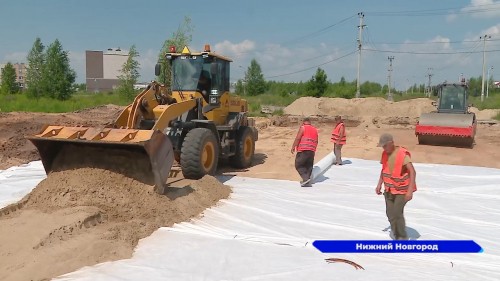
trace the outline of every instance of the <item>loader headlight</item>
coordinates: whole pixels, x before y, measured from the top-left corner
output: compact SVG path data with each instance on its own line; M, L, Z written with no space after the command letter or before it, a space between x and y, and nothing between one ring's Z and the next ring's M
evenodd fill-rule
M212 105L218 105L220 101L220 96L219 98L218 90L211 90L211 92L209 96L209 103Z

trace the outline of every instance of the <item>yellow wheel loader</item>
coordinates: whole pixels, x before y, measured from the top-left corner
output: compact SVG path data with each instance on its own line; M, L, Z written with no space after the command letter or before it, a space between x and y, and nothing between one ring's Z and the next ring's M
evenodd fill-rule
M47 125L37 134L28 138L37 148L47 174L51 172L84 167L102 168L118 172L145 183L155 185L157 193L163 193L174 162L178 163L185 178L198 179L208 174L213 175L216 171L220 159L227 159L230 164L236 168L246 168L251 165L258 136L253 119L247 117L248 107L247 101L229 93L230 59L212 52L209 45L205 45L204 52L192 53L186 45L179 54L173 46L165 56L171 67L172 85L168 88L154 81L134 99L133 103L126 107L112 125L100 128L78 126L74 127ZM158 77L160 71L160 65L156 65L155 72Z

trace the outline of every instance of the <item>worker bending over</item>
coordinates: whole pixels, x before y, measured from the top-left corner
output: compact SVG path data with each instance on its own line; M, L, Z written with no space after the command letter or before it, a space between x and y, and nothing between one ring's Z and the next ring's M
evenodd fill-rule
M395 240L408 240L406 229L404 214L404 208L407 202L411 200L413 196L413 192L416 191L416 172L411 162L410 153L406 148L394 145L394 141L392 135L388 134L383 134L380 138L378 146L383 147L383 151L381 159L382 169L376 191L376 195L381 195L382 182L386 188L384 193L386 206L386 214L391 226L391 232Z
M295 162L295 167L302 179L301 182L301 186L307 187L311 186L311 176L313 168L314 162L314 158L316 150L318 143L318 131L315 127L311 125L310 119L307 117L303 119L303 123L298 132L296 136L295 140L291 149L292 154L297 151Z

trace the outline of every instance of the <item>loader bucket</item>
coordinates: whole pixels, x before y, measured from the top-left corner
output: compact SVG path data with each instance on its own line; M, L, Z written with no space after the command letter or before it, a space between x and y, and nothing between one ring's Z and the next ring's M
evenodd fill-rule
M119 173L150 185L155 185L155 190L159 193L163 193L174 159L172 144L168 137L159 131L128 129L100 129L85 127L46 126L41 133L28 138L35 146L39 152L44 167L47 174L54 172L80 168L97 168L109 170Z
M475 132L476 128L475 114L433 113L425 113L427 114L422 114L415 128L415 133L418 138L419 144L440 145L447 146L468 147L472 147L474 143Z

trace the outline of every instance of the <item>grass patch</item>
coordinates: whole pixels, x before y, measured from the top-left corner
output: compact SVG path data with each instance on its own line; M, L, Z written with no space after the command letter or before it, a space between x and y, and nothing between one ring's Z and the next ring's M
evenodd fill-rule
M481 97L470 97L469 99L469 103L472 103L474 107L476 107L481 110L486 109L500 109L500 93L492 95L490 95L487 99L486 96L483 102L481 102Z
M292 102L301 97L302 96L294 95L279 95L265 94L261 94L263 95L251 96L242 96L242 98L246 99L250 105L254 105L255 104L259 106L259 111L260 109L260 105L286 106L290 105Z
M69 112L108 104L123 105L129 104L131 102L114 93L98 93L94 94L88 93L81 93L75 94L68 100L62 101L43 97L38 99L35 99L27 96L26 94L22 93L23 94L9 95L0 95L0 112L12 112L16 111L31 112L60 113Z

